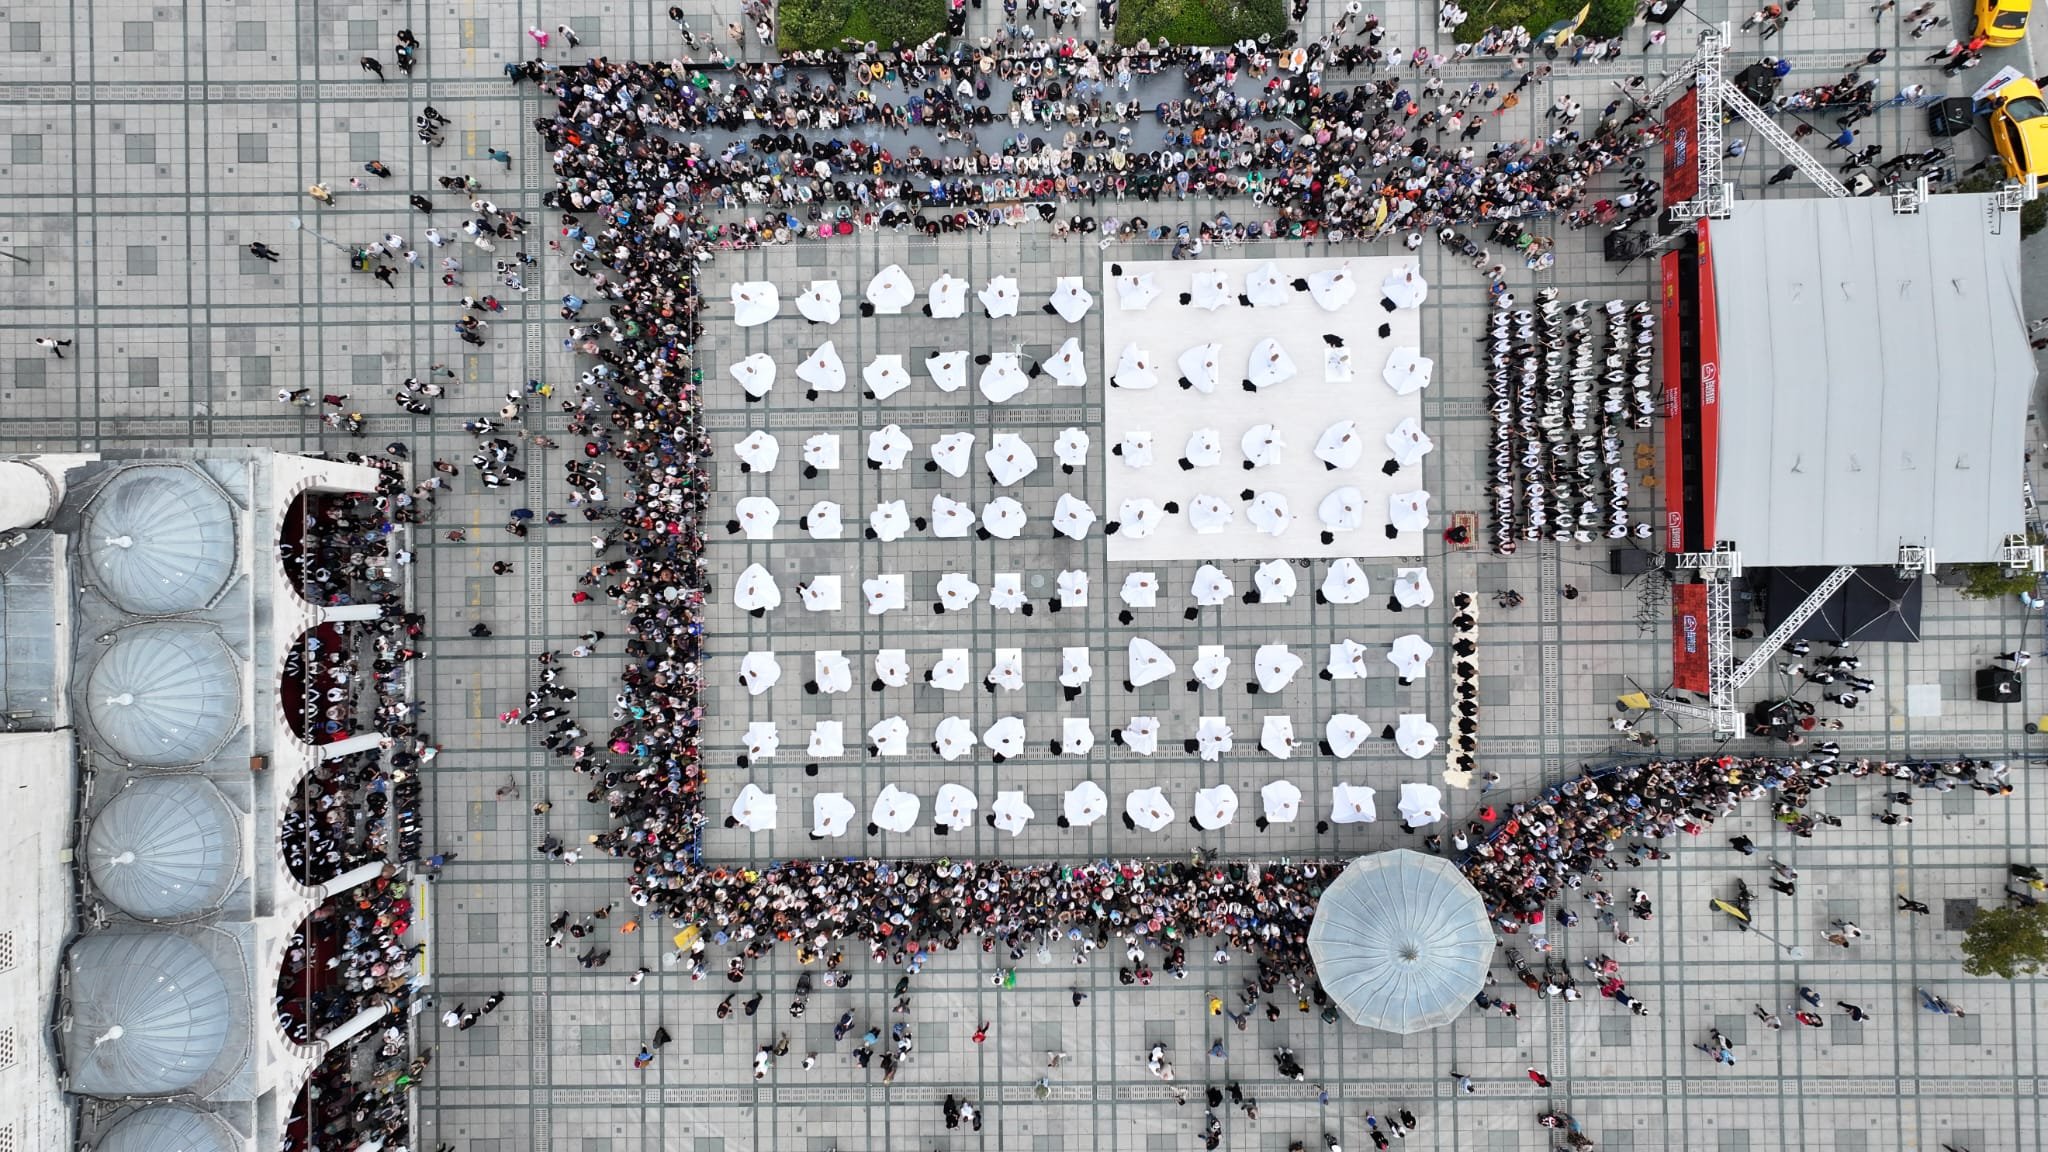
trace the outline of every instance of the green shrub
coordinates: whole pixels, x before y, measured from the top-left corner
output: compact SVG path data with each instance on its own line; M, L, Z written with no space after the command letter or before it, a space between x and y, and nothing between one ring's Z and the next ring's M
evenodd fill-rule
M778 43L784 50L801 50L839 48L845 40L873 41L886 50L892 43L918 44L944 31L946 23L946 0L783 0L778 6Z
M1988 160L1998 175L1979 174L1959 181L1949 190L1956 193L1987 193L1997 190L2004 182L2002 161L1993 153ZM2029 238L2048 226L2048 193L2024 204L2020 214L2021 238Z
M1287 29L1286 0L1121 0L1115 34L1119 44L1130 45L1143 38L1157 45L1162 39L1176 45L1221 46L1265 36L1277 42Z
M1468 18L1457 30L1456 39L1465 42L1477 41L1489 28L1520 25L1536 35L1555 23L1574 17L1587 0L1501 0L1470 9ZM1608 38L1622 33L1635 20L1637 9L1636 0L1591 0L1590 11L1579 31L1580 35L1592 38Z

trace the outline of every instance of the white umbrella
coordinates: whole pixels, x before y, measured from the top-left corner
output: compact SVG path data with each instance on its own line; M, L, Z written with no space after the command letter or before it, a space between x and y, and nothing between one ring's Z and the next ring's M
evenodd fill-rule
M963 689L971 675L971 662L969 650L964 648L948 648L942 650L940 658L927 675L926 682L939 690L951 692Z
M1011 497L1003 496L993 500L983 508L981 516L983 528L991 536L997 539L1008 540L1016 538L1022 531L1027 521L1027 517L1022 505Z
M1441 805L1441 791L1433 785L1417 782L1402 782L1400 789L1400 799L1398 808L1405 824L1409 827L1421 827L1440 821L1444 815Z
M1238 799L1234 790L1227 785L1219 785L1198 790L1195 798L1194 819L1199 827L1206 830L1214 830L1229 824L1237 813Z
M1286 497L1279 492L1267 490L1258 492L1247 508L1247 518L1261 533L1276 537L1283 535L1291 525L1292 517Z
M1197 683L1211 690L1220 689L1228 673L1231 662L1224 645L1198 645L1196 659L1190 669Z
M1368 787L1340 783L1333 788L1331 822L1337 824L1368 823L1376 821L1375 789Z
M965 538L977 519L972 507L941 494L934 494L930 522L933 537L943 539Z
M1246 276L1244 295L1253 307L1276 307L1288 303L1289 286L1273 262L1268 260Z
M1433 449L1433 441L1424 432L1417 417L1409 416L1396 425L1387 435L1386 440L1395 462L1402 467L1412 466Z
M904 503L901 499L879 503L870 514L868 531L872 538L885 543L900 539L909 532L911 522Z
M764 567L757 563L748 566L736 580L733 596L733 603L743 610L751 612L776 609L781 604L781 593L774 579Z
M1418 490L1414 492L1391 494L1389 498L1389 518L1391 527L1400 531L1420 531L1428 527L1430 494L1426 491Z
M893 784L887 784L877 796L870 814L871 831L875 829L895 833L906 833L914 827L921 809L921 800L914 794L900 790Z
M1254 388L1267 388L1284 382L1297 374L1296 366L1279 341L1272 337L1266 337L1254 346L1247 363L1247 379Z
M1119 356L1118 364L1111 378L1112 386L1135 391L1154 388L1157 383L1156 366L1150 353L1133 343L1127 343Z
M800 586L800 596L805 609L812 612L839 611L842 606L842 593L841 576L834 574L828 574L814 577Z
M829 501L816 502L802 519L802 526L814 540L835 540L840 538L843 532L842 510L837 502Z
M1188 517L1190 525L1197 534L1213 534L1223 532L1235 517L1235 507L1228 501L1216 495L1203 493L1195 495L1189 503Z
M834 720L821 720L816 723L809 740L808 755L814 758L835 758L844 755L843 730L843 722Z
M1290 759L1296 743L1291 717L1284 715L1270 715L1262 717L1260 747L1278 759Z
M1425 675L1427 663L1433 653L1433 648L1419 634L1409 634L1399 637L1393 642L1387 657L1395 667L1400 678L1405 681L1420 678Z
M813 669L813 681L823 694L836 694L850 690L852 686L851 662L840 650L819 650L814 652Z
M779 749L779 736L776 724L772 721L752 721L743 736L743 743L747 749L747 757L749 761L760 759L772 758Z
M943 274L928 286L926 314L935 319L953 319L964 315L969 284L964 280L947 274Z
M1297 580L1292 562L1278 559L1263 562L1254 572L1254 584L1260 603L1283 604L1293 596L1297 588Z
M1150 756L1156 752L1160 725L1157 717L1143 716L1134 716L1121 731L1122 745L1138 755Z
M1035 453L1021 437L1013 433L999 432L994 435L990 447L984 452L984 461L995 482L1001 486L1014 485L1035 470L1038 462Z
M886 315L898 314L915 299L916 292L907 273L899 265L891 264L875 275L867 286L865 296L875 312Z
M1368 578L1356 560L1350 557L1340 557L1332 562L1319 589L1319 593L1325 602L1339 605L1360 603L1370 595Z
M1438 728L1428 721L1426 715L1418 713L1404 713L1399 716L1395 732L1395 741L1399 749L1411 759L1420 759L1430 754L1438 746Z
M1273 462L1284 445L1284 441L1276 428L1267 422L1251 427L1241 438L1240 447L1249 468L1263 467Z
M1160 831L1172 822L1175 813L1160 789L1156 786L1128 793L1126 803L1126 817L1137 827L1152 832Z
M1003 403L1026 390L1029 385L1029 378L1021 367L1020 355L1016 353L989 353L978 383L979 391L992 403Z
M1319 437L1314 454L1331 470L1350 468L1357 463L1362 452L1362 444L1355 420L1346 419L1329 425Z
M811 834L813 838L838 837L845 833L856 811L854 805L840 792L816 793L813 798L813 826Z
M1354 714L1339 713L1331 716L1325 725L1325 741L1329 747L1329 754L1340 758L1349 758L1372 733L1370 728L1364 720Z
M839 435L834 433L816 433L805 439L802 456L807 467L820 471L839 469L841 462L841 443Z
M1392 595L1402 607L1427 606L1433 603L1434 593L1429 581L1426 569L1419 567L1397 569Z
M1070 323L1077 323L1085 316L1093 303L1093 298L1083 285L1083 280L1080 276L1058 277L1048 306L1064 320Z
M1120 598L1129 608L1150 608L1155 606L1158 586L1155 573L1148 571L1138 571L1127 574L1119 593Z
M995 573L988 595L988 602L992 608L1003 611L1015 612L1023 610L1028 616L1030 607L1022 586L1021 573Z
M734 325L745 328L761 325L774 318L779 313L779 292L772 282L742 282L731 285L731 300L734 307Z
M1183 304L1213 312L1231 301L1227 275L1219 267L1196 272L1192 277L1190 293L1182 300Z
M994 660L987 680L1006 691L1021 691L1025 684L1022 668L1022 648L999 648L994 649Z
M967 719L953 714L941 720L934 731L933 742L936 754L949 763L970 752L977 743L975 735Z
M949 393L957 391L966 386L966 369L970 355L964 350L952 350L935 353L924 361L925 369L940 390Z
M1234 586L1227 575L1213 565L1205 563L1199 567L1191 582L1191 595L1199 606L1216 606L1221 604L1234 593Z
M836 324L840 318L842 295L837 280L814 280L796 300L798 311L808 320L814 323Z
M1262 817L1268 823L1289 823L1298 818L1302 794L1298 786L1289 781L1283 779L1270 782L1261 788Z
M1090 506L1070 493L1063 493L1057 502L1053 518L1053 524L1056 531L1075 540L1084 539L1090 526L1095 522L1096 516Z
M1142 311L1160 294L1153 275L1149 273L1117 275L1114 280L1121 311Z
M864 367L862 373L864 385L873 398L883 400L908 387L912 381L900 354L883 354L877 356Z
M1088 379L1085 354L1078 339L1070 336L1053 355L1042 363L1042 367L1053 379L1057 386L1078 388L1086 385Z
M1422 390L1429 385L1433 369L1433 361L1420 355L1419 349L1403 347L1393 350L1382 376L1397 395L1406 395Z
M934 800L934 818L936 827L950 830L964 828L971 824L973 814L978 807L978 800L973 792L958 783L948 783L941 786Z
M900 648L884 648L876 651L874 658L875 679L888 687L903 687L908 685L911 670L905 650Z
M939 579L936 590L938 598L935 608L947 611L959 611L972 605L979 596L981 587L964 573L950 571Z
M1107 797L1101 787L1091 780L1084 780L1064 793L1062 799L1062 826L1075 827L1087 827L1097 821L1107 811Z
M996 830L1009 832L1013 837L1022 832L1036 813L1028 804L1022 791L1000 791L991 807L992 825Z
M1079 569L1061 570L1056 579L1056 585L1058 597L1064 606L1085 606L1088 600L1089 580L1087 571Z
M1426 297L1428 286L1415 264L1410 264L1390 274L1383 282L1381 288L1383 296L1397 308L1413 309L1419 306Z
M1124 532L1129 539L1143 539L1149 537L1163 521L1163 508L1158 504L1146 498L1128 498L1120 502L1117 518L1112 527Z
M1130 431L1125 433L1113 452L1131 469L1139 469L1150 466L1153 462L1153 434L1148 431Z
M1058 680L1063 686L1071 688L1080 687L1092 681L1092 663L1090 657L1090 649L1086 646L1063 646Z
M781 671L779 662L772 651L750 651L742 660L738 676L739 681L747 690L750 695L758 695L767 691L780 681Z
M1207 343L1189 347L1180 354L1178 362L1181 385L1206 394L1213 393L1219 380L1219 361L1222 345L1215 343Z
M1059 434L1054 443L1054 452L1064 471L1070 472L1074 469L1085 466L1090 442L1087 432L1079 428L1068 427Z
M735 522L749 540L764 540L773 538L773 529L779 521L780 513L779 507L772 499L760 496L748 496L739 500L735 506Z
M1126 681L1133 687L1142 687L1171 675L1175 669L1175 664L1155 642L1144 638L1133 638L1128 642L1127 671Z
M1221 461L1221 439L1214 428L1199 428L1190 434L1180 463L1184 471L1194 467L1212 467Z
M1225 718L1218 716L1204 716L1199 719L1196 737L1197 750L1202 760L1213 762L1232 748L1232 731Z
M884 470L899 470L913 445L909 437L895 424L888 424L870 433L866 458Z
M1343 486L1333 490L1324 497L1318 507L1318 518L1327 534L1356 530L1362 525L1364 513L1364 497L1357 487Z
M759 399L772 389L777 373L775 361L764 353L755 353L744 358L730 367L729 371L749 397Z
M885 574L865 579L862 584L863 597L870 615L879 616L889 611L902 609L907 601L906 597L905 578L903 574Z
M750 832L759 832L773 829L776 825L778 808L776 798L772 793L765 792L753 783L748 783L741 790L731 808L730 817L738 826L746 828Z
M1304 661L1284 644L1267 644L1261 646L1255 654L1254 669L1260 690L1267 693L1283 691L1303 665Z
M930 450L933 462L939 469L956 478L964 477L971 460L974 441L974 434L965 431L945 434L934 441Z
M1014 277L999 275L991 278L985 288L977 294L989 318L996 319L1015 316L1018 310L1019 300L1018 284Z
M742 471L755 472L771 472L779 458L779 443L776 438L764 430L756 430L735 445L734 452L742 462Z
M1082 756L1092 750L1095 742L1090 721L1086 718L1069 717L1062 720L1062 734L1058 750L1059 754L1071 756Z
M1325 312L1338 312L1355 296L1357 288L1356 280L1347 264L1335 269L1327 269L1313 273L1307 278L1311 297Z
M1014 716L1006 716L998 719L983 732L982 743L998 758L1007 758L1023 753L1026 735L1023 720Z
M886 757L903 756L907 751L908 724L901 716L890 716L870 727L868 734L870 743L875 749L875 754Z
M1330 680L1350 680L1367 678L1367 668L1365 658L1369 651L1366 646L1348 638L1329 645L1329 659L1326 669Z

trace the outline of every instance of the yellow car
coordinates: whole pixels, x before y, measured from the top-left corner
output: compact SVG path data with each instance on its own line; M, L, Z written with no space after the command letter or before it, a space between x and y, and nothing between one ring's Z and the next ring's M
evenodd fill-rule
M2032 80L2021 78L2007 83L1992 95L1991 132L1995 149L2003 160L2010 176L2021 180L2028 175L2048 176L2048 102L2044 102L2042 91Z
M1989 47L2007 47L2018 43L2024 38L2032 0L1975 0L1976 33L1984 37Z

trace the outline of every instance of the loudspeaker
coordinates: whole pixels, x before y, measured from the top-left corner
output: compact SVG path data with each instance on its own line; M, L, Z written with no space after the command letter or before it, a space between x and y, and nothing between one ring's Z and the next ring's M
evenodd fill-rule
M1649 552L1634 548L1611 548L1609 552L1610 564L1610 573L1615 575L1632 576L1647 573L1659 567L1661 558Z
M1628 262L1640 256L1644 247L1644 239L1641 233L1632 230L1610 231L1604 241L1604 256L1607 262Z
M1978 701L1999 704L2014 704L2020 701L2023 681L2020 673L1997 667L1984 667L1976 672L1976 697Z
M1952 137L1969 133L1975 124L1974 103L1969 97L1952 97L1944 99L1933 105L1930 114L1930 130L1937 137Z

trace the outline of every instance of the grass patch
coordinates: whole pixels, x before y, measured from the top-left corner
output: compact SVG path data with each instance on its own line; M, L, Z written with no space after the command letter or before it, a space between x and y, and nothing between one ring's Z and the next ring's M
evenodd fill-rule
M873 41L885 50L893 44L915 45L943 32L946 26L946 0L781 0L777 7L778 43L783 50L838 49L845 40Z
M1477 41L1490 28L1519 26L1538 34L1555 23L1575 16L1587 0L1499 0L1468 9L1470 17L1457 29L1456 39L1462 42ZM1635 20L1637 9L1636 0L1591 0L1591 9L1578 34L1597 39L1618 35Z
M1222 46L1266 36L1276 42L1284 35L1287 25L1286 0L1122 0L1118 13L1115 38L1120 45L1132 45L1145 38L1155 45L1163 40L1178 46Z

